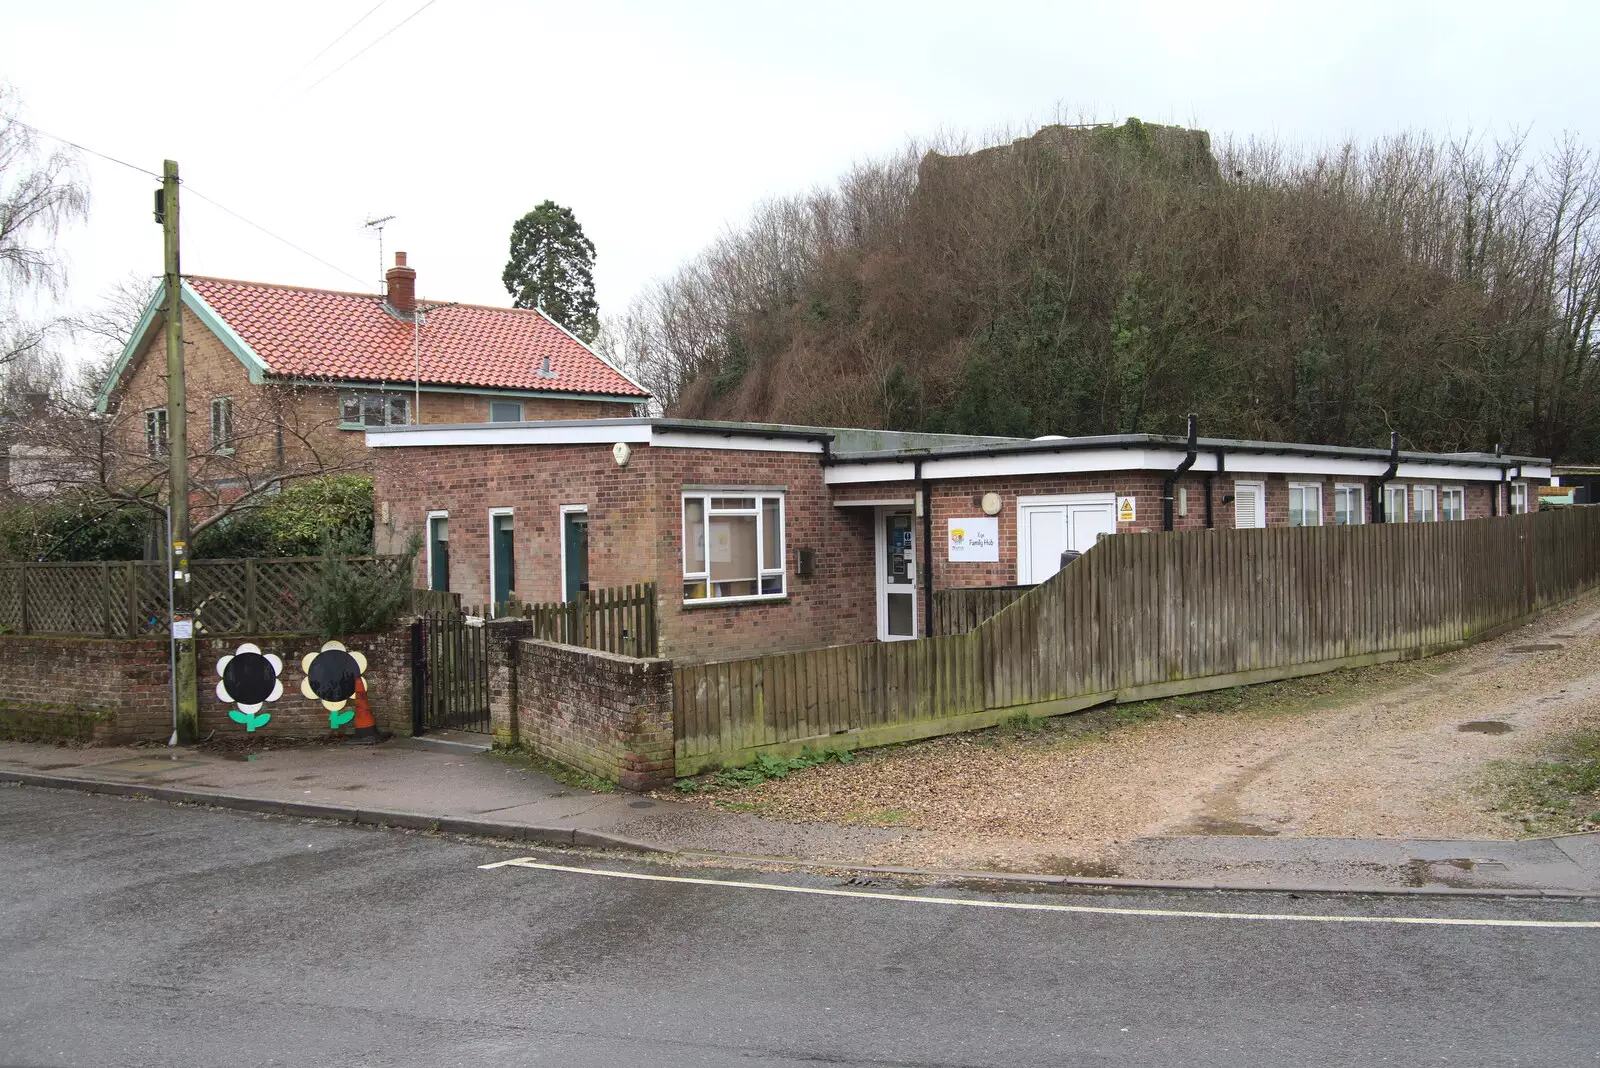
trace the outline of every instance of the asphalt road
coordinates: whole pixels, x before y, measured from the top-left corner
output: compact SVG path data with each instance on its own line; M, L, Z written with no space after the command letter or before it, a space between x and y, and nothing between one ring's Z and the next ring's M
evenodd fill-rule
M1188 911L1598 921L1600 903L1197 894L994 893L985 888L851 884L831 877L692 869L554 851L512 851L490 844L10 786L0 789L0 1065L596 1065L1583 1065L1600 1065L1600 929L1362 924L1015 910L604 878L588 874L478 865L520 856L581 867L977 901Z

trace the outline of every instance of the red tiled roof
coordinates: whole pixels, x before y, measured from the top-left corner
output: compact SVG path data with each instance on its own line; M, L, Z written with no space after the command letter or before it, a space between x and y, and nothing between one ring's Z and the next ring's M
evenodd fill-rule
M485 388L607 394L636 397L648 395L538 311L421 301L417 305L428 314L419 329L386 310L383 296L301 288L204 277L187 277L187 283L263 361L272 375L299 378L325 378L396 383L412 381L417 372L414 342L420 352L420 381L424 384ZM548 356L553 377L540 374L544 358Z

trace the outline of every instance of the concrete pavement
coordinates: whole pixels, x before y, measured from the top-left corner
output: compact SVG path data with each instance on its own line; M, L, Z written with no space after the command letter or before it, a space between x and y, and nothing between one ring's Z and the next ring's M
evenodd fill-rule
M1438 921L1584 923L1600 922L1600 902L1133 892L1066 887L1028 892L839 875L747 872L653 864L648 859L369 830L321 822L14 787L0 790L0 1062L29 1066L367 1065L760 1066L1236 1066L1240 1068L1366 1064L1568 1065L1592 1063L1600 1041L1600 1012L1591 993L1600 928L1441 926ZM802 893L594 876L595 869L632 876L696 876L798 888ZM529 854L579 872L478 866ZM1081 905L1107 912L1012 911L993 905ZM886 895L875 899L814 894L832 890ZM920 903L928 895L965 904Z
M546 843L619 847L846 867L858 858L916 839L917 831L786 823L620 793L593 793L563 784L521 762L485 753L477 744L407 738L369 747L327 745L240 752L161 748L109 749L0 742L0 780L147 796L165 800ZM1291 890L1500 891L1531 893L1600 893L1600 834L1514 841L1357 840L1240 836L1187 836L1142 839L1128 844L1116 871L1042 873L1044 881L1266 888Z

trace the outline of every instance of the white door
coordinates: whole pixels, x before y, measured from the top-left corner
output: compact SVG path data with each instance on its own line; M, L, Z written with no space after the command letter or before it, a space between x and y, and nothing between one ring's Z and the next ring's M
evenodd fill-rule
M1234 493L1235 527L1240 529L1265 527L1265 483L1257 481L1236 481Z
M910 510L877 509L876 528L878 634L881 641L907 640L916 637L916 570L914 521Z
M1059 571L1062 551L1069 549L1086 553L1102 535L1115 533L1115 497L1111 494L1085 494L1055 497L1019 498L1018 525L1019 534L1018 583L1028 585L1043 582Z

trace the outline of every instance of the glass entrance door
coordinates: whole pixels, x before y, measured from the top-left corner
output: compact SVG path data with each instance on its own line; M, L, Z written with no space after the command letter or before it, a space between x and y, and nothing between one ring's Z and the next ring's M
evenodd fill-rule
M909 511L880 511L877 525L878 625L880 640L904 640L916 637L916 569L913 518Z

